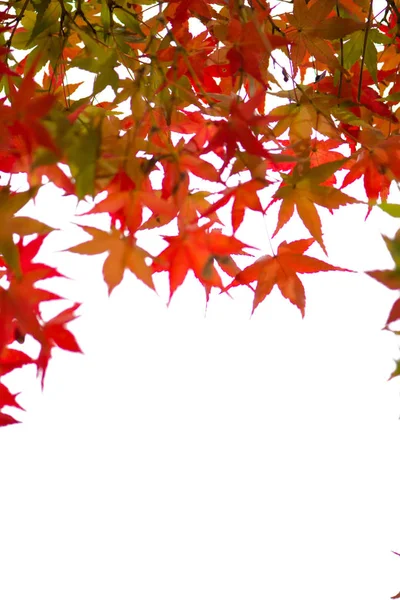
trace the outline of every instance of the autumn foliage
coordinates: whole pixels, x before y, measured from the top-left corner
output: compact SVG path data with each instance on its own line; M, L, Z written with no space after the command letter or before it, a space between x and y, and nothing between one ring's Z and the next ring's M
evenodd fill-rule
M39 262L36 257L52 227L18 212L29 205L34 215L36 195L49 180L65 195L74 195L87 215L108 214L108 228L80 225L88 239L68 251L88 255L105 254L103 276L110 292L121 283L127 269L152 290L159 272L169 273L170 299L191 271L205 289L207 301L214 288L228 294L237 286L247 286L253 293L253 312L275 287L305 315L304 274L346 269L309 255L316 246L327 256L320 214L364 201L365 213L381 209L398 218L400 205L388 202L390 187L400 183L400 1L392 0L372 6L372 0L299 0L269 3L265 0L172 0L160 3L100 0L7 0L0 9L0 170L3 174L0 195L0 377L27 364L35 365L43 383L53 347L80 353L81 349L67 324L76 317L77 303L47 321L42 314L42 304L61 297L39 286L47 279L64 276L55 268ZM266 221L266 248L291 219L299 218L309 233L305 239L282 241L272 254L240 239L240 228L250 210ZM396 265L393 270L373 271L368 274L392 290L400 290L400 232L393 240L384 238ZM16 397L0 382L0 426L17 422L3 408L19 406ZM165 248L155 257L139 244L138 231L161 235ZM30 335L41 347L36 359L19 349ZM82 82L93 77L91 92L83 96L70 74L80 72ZM344 189L358 179L364 185L366 201L352 196ZM397 299L386 322L388 326L400 319L400 303ZM26 174L26 190L15 189L14 175ZM227 222L220 216L228 207L231 215ZM270 206L277 205L277 219L273 216ZM400 374L400 361L393 375Z

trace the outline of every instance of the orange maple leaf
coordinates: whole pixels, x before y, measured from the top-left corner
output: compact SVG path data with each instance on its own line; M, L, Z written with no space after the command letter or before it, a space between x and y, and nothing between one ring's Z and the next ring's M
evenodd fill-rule
M348 159L337 160L308 170L301 176L295 168L293 176L286 176L284 182L275 193L273 198L266 208L267 209L278 200L282 200L279 212L277 225L273 235L273 238L278 232L292 217L295 209L305 226L326 254L326 249L323 241L321 220L315 205L327 208L330 212L344 205L358 203L357 200L335 188L325 185L317 185L322 183L342 166Z
M290 243L282 242L279 246L276 256L264 255L236 275L234 281L223 290L226 291L232 287L245 284L249 286L252 282L257 281L254 298L252 314L256 308L271 292L276 284L283 296L299 308L304 319L305 311L305 290L297 274L314 273L321 271L350 271L339 267L336 267L318 259L304 255L315 239L310 238L295 241Z
M336 4L336 0L312 0L308 2L304 0L293 0L293 14L286 13L284 17L289 24L285 32L288 41L292 43L291 52L291 58L295 75L299 66L303 65L310 55L320 62L328 66L332 69L343 69L340 64L330 40L342 38L351 33L365 28L365 24L350 18L343 18L336 16L328 18Z
M146 264L145 259L150 257L150 254L140 247L136 245L136 241L132 236L128 237L123 236L120 231L113 229L110 233L93 227L80 225L81 228L92 236L91 240L79 244L68 249L68 251L80 254L95 255L108 252L108 255L103 265L103 276L108 288L110 294L115 287L121 283L126 269L128 269L139 279L152 289L154 289L151 272L151 268Z

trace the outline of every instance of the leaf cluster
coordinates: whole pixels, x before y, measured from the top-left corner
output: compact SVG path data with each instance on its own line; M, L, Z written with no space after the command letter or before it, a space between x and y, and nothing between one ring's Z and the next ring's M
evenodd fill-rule
M110 217L107 229L77 223L90 238L69 250L79 255L105 254L103 277L110 294L128 271L153 290L159 272L168 272L171 297L192 271L209 297L214 288L224 292L243 284L254 292L253 310L276 288L305 315L305 291L299 275L345 269L305 254L314 242L327 254L320 214L325 210L331 214L345 206L363 203L343 189L360 179L365 189L367 214L377 205L386 208L390 187L400 182L400 77L400 12L398 0L391 0L375 15L372 0L298 0L270 4L265 0L173 0L162 2L117 0L6 0L0 12L0 169L7 178L0 191L0 377L26 364L35 364L43 379L54 346L80 353L80 347L66 325L75 318L76 304L46 322L41 303L60 298L35 286L39 281L62 274L34 259L51 228L35 219L17 214L23 207L31 206L47 180L55 184L63 195L73 195L80 206L90 203L86 215L102 213ZM282 242L273 253L254 256L254 248L236 236L251 210L270 227L270 205L280 206L272 238L293 219L299 218L308 232L306 239ZM158 234L166 247L155 257L142 244L144 233ZM36 360L12 345L21 343L31 335L41 346ZM398 263L394 272L369 273L393 289L400 289ZM2 383L0 408L17 405L15 398ZM29 190L17 193L12 186L16 174L26 174ZM387 323L400 317L400 306L397 301ZM14 422L12 417L0 411L0 425ZM230 210L229 224L222 221L222 210ZM400 255L396 240L388 249ZM73 83L76 72L81 73L81 83Z

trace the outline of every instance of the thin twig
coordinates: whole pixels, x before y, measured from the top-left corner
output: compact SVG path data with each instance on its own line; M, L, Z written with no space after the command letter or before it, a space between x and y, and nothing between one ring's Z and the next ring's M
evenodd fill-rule
M339 99L341 96L342 87L343 79L344 61L344 57L343 38L340 38L340 63L341 67L339 75L338 96ZM336 12L338 17L340 17L340 11L339 4L338 0L336 0Z
M400 23L400 12L398 8L393 0L387 0L387 2L388 4L395 14L397 18L398 23Z
M362 90L363 71L365 60L367 43L368 41L368 36L371 24L372 12L373 4L373 0L370 0L370 3L368 16L365 33L361 60L360 67L360 76L358 86L357 102L360 103L360 101Z
M77 5L74 17L73 16L73 21L75 21L77 16L80 16L83 20L90 28L97 38L97 34L96 30L93 25L89 22L84 13L82 7L82 0L77 0Z
M11 33L10 37L7 41L6 46L11 49L11 45L13 37L19 24L23 17L30 0L25 0L25 1L20 12L16 18L16 22Z

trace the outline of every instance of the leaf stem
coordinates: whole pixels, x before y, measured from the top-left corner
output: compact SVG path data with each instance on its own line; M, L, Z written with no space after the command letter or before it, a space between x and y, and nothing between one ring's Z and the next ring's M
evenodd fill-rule
M400 23L400 12L395 3L393 0L387 0L387 2L388 4L395 14L397 19L397 22Z
M367 22L364 39L363 48L360 66L360 74L358 86L357 100L358 104L360 101L362 90L363 71L365 60L368 37L369 32L371 24L372 12L373 4L373 0L370 0L370 2Z
M342 87L343 81L344 59L344 57L343 38L340 38L340 63L341 67L339 75L338 96L339 99L341 96ZM336 12L338 17L340 17L340 9L338 0L336 0Z
M83 20L89 27L92 31L94 33L95 37L97 37L97 33L95 28L94 27L88 20L86 17L82 8L82 0L77 0L76 6L76 10L73 19L74 22L76 20L77 16L80 16Z
M9 39L7 40L6 47L11 48L11 46L12 40L18 26L24 15L30 0L25 0L20 12L16 18L16 22L14 26Z

